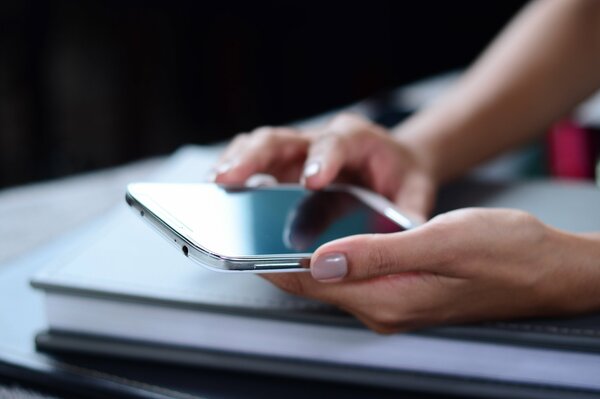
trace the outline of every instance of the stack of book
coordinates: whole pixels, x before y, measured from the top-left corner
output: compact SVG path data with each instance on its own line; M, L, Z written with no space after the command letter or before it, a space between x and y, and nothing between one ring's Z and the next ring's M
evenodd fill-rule
M214 272L193 263L133 215L123 200L123 205L79 238L79 250L67 252L34 276L31 283L45 294L48 329L37 336L38 349L48 351L73 352L264 372L431 391L465 393L477 388L479 392L502 392L508 397L528 386L562 389L567 387L600 392L600 315L564 320L509 321L484 325L450 326L413 333L382 336L367 329L350 316L324 304L284 293L256 275ZM473 206L510 206L530 211L550 224L574 231L600 230L600 191L590 184L535 181L512 184L467 182L442 192L442 207ZM216 150L188 146L176 153L155 181L199 181L216 158Z

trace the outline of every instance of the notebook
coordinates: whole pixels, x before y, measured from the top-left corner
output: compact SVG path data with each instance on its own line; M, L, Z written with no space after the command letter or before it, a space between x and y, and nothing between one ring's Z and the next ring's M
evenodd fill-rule
M479 392L505 390L507 397L521 385L541 386L551 390L571 389L600 392L600 380L596 377L600 366L600 315L554 320L510 321L467 326L449 326L411 333L381 336L365 328L350 316L324 304L287 294L255 275L221 273L205 269L186 258L136 217L124 203L82 240L80 248L56 259L32 279L32 285L45 293L46 312L49 329L38 336L38 347L45 350L72 351L176 363L248 370L255 372L292 375L421 390L464 393L477 387ZM479 182L469 181L450 186L442 192L439 211L465 206L511 206L529 211L554 226L574 231L600 230L600 192L594 185L583 183L540 181L518 182ZM199 181L215 160L216 150L199 147L187 147L176 153L155 181Z

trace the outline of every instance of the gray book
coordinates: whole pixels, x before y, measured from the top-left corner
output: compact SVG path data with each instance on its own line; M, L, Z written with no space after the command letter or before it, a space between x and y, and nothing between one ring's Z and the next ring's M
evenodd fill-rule
M44 350L85 352L184 364L201 365L428 390L433 381L446 392L464 393L476 386L490 387L497 394L501 388L508 397L513 388L529 385L600 392L600 314L572 319L517 321L465 326L449 326L408 334L381 336L365 328L351 317L325 304L286 294L256 275L221 273L205 269L189 260L141 221L123 204L81 239L79 249L56 259L32 279L32 285L44 291L49 331L38 336L38 346ZM511 182L469 182L453 185L441 193L440 211L464 206L511 207L527 210L553 226L573 231L600 231L600 191L592 184L545 181ZM215 148L187 147L176 153L155 181L199 181L216 158Z

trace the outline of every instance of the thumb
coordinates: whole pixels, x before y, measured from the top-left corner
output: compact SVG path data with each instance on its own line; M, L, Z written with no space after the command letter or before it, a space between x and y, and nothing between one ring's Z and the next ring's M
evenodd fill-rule
M315 251L311 259L310 271L314 279L324 282L335 282L343 280L355 280L408 272L423 272L432 271L433 265L438 263L435 257L437 251L432 251L432 241L428 236L426 226L422 226L412 230L398 233L384 234L357 235L339 239L323 245Z

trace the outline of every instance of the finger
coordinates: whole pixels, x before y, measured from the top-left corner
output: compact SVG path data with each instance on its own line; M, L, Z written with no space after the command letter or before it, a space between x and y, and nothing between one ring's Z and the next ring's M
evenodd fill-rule
M218 160L215 164L209 171L207 175L207 181L215 181L218 175L223 173L230 169L234 160L239 159L236 155L243 149L250 136L248 133L241 133L236 135L231 142L227 147L220 155Z
M363 160L370 152L374 137L382 133L377 126L358 116L350 114L341 114L336 116L314 141L309 150L303 173L303 180L308 189L321 189L335 180L343 169L363 164Z
M284 291L291 294L318 300L335 306L342 307L355 314L361 298L354 295L360 290L358 287L364 283L360 281L349 282L342 284L322 284L315 280L307 273L267 273L260 276L269 281ZM366 297L372 296L373 292L362 294L362 301Z
M303 153L298 154L298 159L286 160L287 159L282 160L276 159L271 166L272 174L276 177L279 182L292 183L298 183L301 179L307 152L308 152L308 146ZM293 132L299 135L306 139L308 144L314 141L321 131L315 128L306 128L308 129L297 130Z
M237 154L243 147L244 149L245 144L251 137L250 133L243 132L236 135L231 141L228 145L226 149L221 153L217 162L215 166L218 166L231 161L236 158L235 154Z
M256 131L246 140L239 143L230 153L229 158L224 161L226 167L219 169L215 180L219 183L242 183L249 177L257 173L262 173L276 175L281 172L281 168L288 168L292 162L303 162L309 143L308 139L298 134L294 130L285 128L261 128ZM277 166L279 170L274 170L273 166Z
M406 213L410 217L424 223L428 218L433 208L435 195L435 186L427 176L419 174L411 174L406 176L395 199L395 202L402 212Z
M312 255L310 270L314 279L324 282L336 282L342 280L349 280L366 279L400 273L443 272L442 265L456 253L450 233L443 224L438 224L432 228L426 224L411 230L399 233L387 234L356 235L336 240L323 245Z
M380 298L374 298L374 294L380 294L382 291L378 288L379 283L375 280L346 282L342 284L323 284L315 280L310 276L305 273L270 273L259 275L263 278L289 294L305 297L323 302L337 307L353 315L369 328L374 330L378 327L373 319L374 317L372 308L375 307L377 302L382 302Z
M323 284L313 279L308 275L303 273L262 274L261 276L286 292L297 295L321 301L336 306L353 315L370 328L380 333L389 333L413 329L427 324L438 319L437 312L444 312L440 304L450 302L445 300L451 292L442 286L429 284L427 278L422 278L412 275L397 275L366 280L353 281L331 284Z
M333 182L346 162L345 138L340 134L332 134L322 135L319 139L315 140L309 148L307 157L303 171L302 181L308 189L318 190Z

